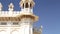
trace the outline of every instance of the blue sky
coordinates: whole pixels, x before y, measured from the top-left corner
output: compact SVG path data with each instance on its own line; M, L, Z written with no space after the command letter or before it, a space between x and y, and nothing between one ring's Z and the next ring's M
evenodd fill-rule
M38 17L39 15L39 19L38 22L33 25L38 28L39 28L41 24L42 26L43 24L43 32L41 33L46 34L60 34L60 0L34 0L35 2L34 11L34 15L35 13ZM3 9L4 11L8 10L8 5L12 2L13 3L15 7L14 8L15 11L19 11L20 9L19 4L20 0L0 0L0 1L3 5Z

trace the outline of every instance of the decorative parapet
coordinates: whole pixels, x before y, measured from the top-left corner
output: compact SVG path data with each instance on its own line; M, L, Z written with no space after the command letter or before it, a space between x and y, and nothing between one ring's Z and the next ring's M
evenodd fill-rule
M20 14L20 11L12 11L14 12L10 11L0 11L0 17L14 17Z

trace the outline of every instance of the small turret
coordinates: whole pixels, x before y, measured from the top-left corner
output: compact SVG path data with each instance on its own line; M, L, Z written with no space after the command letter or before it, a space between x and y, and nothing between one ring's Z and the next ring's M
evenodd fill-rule
M40 33L42 34L42 30L43 26L41 24L40 29Z
M14 8L14 7L13 3L10 3L9 8L9 15L12 16Z
M9 11L13 11L14 10L14 6L13 3L10 3L9 7Z
M21 10L22 11L24 11L24 13L33 13L33 8L34 4L35 4L33 0L21 0L20 4Z
M2 5L0 2L0 11L1 11L3 6Z
M33 0L21 0L20 5L21 8L33 8L34 4L35 4Z

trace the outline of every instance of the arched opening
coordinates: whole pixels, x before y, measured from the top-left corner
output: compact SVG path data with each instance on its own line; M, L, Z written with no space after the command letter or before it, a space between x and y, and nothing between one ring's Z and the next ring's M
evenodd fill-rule
M25 5L25 8L28 8L29 6L27 2Z
M32 4L30 2L30 8L32 8Z
M23 9L24 7L24 2L23 4Z

